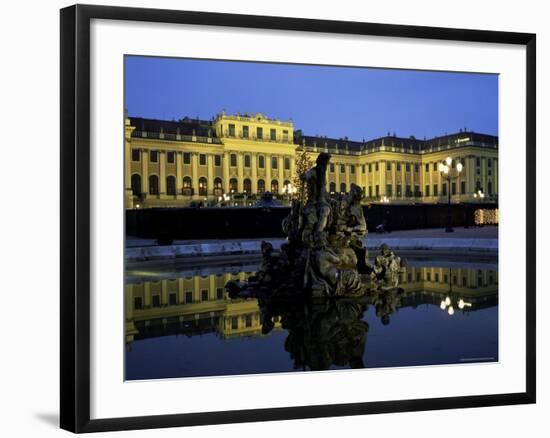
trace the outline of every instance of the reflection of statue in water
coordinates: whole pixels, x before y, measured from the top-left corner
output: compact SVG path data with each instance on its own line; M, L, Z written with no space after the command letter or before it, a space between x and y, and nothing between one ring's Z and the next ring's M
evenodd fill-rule
M393 287L380 287L369 290L369 301L375 308L376 315L381 321L383 325L388 325L390 322L390 316L397 311L398 308L402 306L401 298L404 293L403 288Z
M294 362L294 369L315 370L326 370L334 366L356 368L364 368L363 359L369 326L362 318L367 307L365 303L354 299L340 300L329 299L311 302L304 300L298 300L279 302L269 297L259 300L262 318L262 333L267 334L274 327L274 317L280 316L281 324L284 329L288 330L288 335L285 341L285 349L290 355Z
M252 296L260 290L274 294L289 296L305 294L314 298L327 297L355 297L364 295L367 289L367 283L384 281L393 283L401 268L401 259L397 257L388 249L375 259L374 265L368 264L368 253L362 239L367 235L367 225L361 205L362 189L353 183L348 194L332 199L326 191L326 175L330 154L322 153L317 157L316 165L301 174L300 178L304 182L300 198L292 201L289 215L284 220L282 224L283 230L287 236L287 242L281 246L280 252L275 252L271 244L263 242L262 247L263 262L255 276L250 277L247 283L230 282L227 286L231 295Z

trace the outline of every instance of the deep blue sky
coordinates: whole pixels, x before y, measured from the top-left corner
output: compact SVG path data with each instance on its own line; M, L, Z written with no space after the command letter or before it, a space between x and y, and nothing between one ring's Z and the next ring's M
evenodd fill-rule
M463 127L479 132L498 135L498 75L436 72L258 63L196 60L127 56L125 62L125 106L130 116L174 120L187 116L210 119L223 109L228 113L261 112L272 118L293 119L296 130L301 128L305 135L323 135L337 138L347 136L353 140L370 139L382 136L389 131L400 136L430 137L456 132Z

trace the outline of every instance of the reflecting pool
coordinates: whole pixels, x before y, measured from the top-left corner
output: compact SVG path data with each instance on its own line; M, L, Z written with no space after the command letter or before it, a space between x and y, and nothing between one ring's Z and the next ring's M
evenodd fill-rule
M128 269L126 278L125 295L126 380L267 373L318 370L493 362L498 360L498 280L496 260L473 263L466 261L431 262L426 260L408 260L409 265L401 276L398 288L375 290L361 298L329 300L314 303L297 300L290 302L262 301L255 299L229 299L223 286L230 280L246 280L258 267L253 263L233 266L192 267L181 269Z

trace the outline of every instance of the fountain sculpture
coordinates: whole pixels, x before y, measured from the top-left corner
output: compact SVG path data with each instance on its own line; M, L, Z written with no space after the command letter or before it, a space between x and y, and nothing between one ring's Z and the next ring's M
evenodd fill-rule
M327 192L326 172L330 159L329 153L320 153L314 166L301 174L302 188L297 199L292 200L290 213L283 221L282 228L288 239L277 252L269 242L262 242L261 249L263 260L259 270L245 282L229 282L226 286L231 297L286 297L301 296L314 298L339 297L359 297L365 295L369 289L381 290L395 288L398 283L398 277L405 263L384 244L380 249L380 254L375 257L372 265L368 260L368 252L362 240L367 235L367 225L361 205L362 191L358 185L351 184L349 193L333 196Z

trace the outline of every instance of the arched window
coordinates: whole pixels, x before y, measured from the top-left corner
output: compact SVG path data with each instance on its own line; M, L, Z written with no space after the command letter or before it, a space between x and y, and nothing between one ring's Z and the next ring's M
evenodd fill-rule
M258 167L263 169L265 166L265 159L263 155L259 155L258 158Z
M243 180L243 189L244 193L249 194L251 194L252 189L251 180L247 178Z
M157 175L150 175L149 178L149 193L152 195L158 195L159 193L159 179Z
M284 188L285 187L291 186L289 185L291 184L289 180L285 180L283 184Z
M222 195L223 193L222 182L221 178L217 177L214 181L214 195L217 196L217 197Z
M133 174L131 177L131 184L132 192L134 196L141 196L142 191L141 184L141 176L138 174Z
M171 175L166 178L166 182L167 186L166 185L167 195L176 195L176 178L173 176Z
M488 183L487 187L489 196L491 196L493 194L492 191L492 182L490 181L488 181Z
M342 193L346 192L346 185L345 183L341 183L340 186L340 192L342 192Z
M237 179L233 178L231 179L230 180L230 193L236 193L238 188Z
M271 193L276 194L278 194L279 190L279 185L277 180L275 178L271 183Z
M199 196L207 196L208 192L207 191L207 180L205 177L201 177L199 180Z
M258 182L258 193L260 193L260 194L265 192L265 181L263 179L259 179Z
M192 185L192 181L190 177L187 176L183 178L183 189L182 191L183 195L187 196L191 196L193 193Z
M335 193L336 191L336 184L335 182L331 182L329 186L329 192L331 193Z

